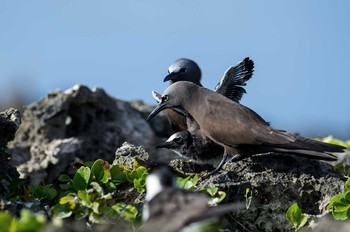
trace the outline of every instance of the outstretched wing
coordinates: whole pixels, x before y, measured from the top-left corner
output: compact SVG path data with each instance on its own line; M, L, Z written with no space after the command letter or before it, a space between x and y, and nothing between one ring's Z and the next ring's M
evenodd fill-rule
M252 77L254 69L254 62L248 57L247 57L236 65L229 67L224 74L220 81L215 88L216 92L217 92L234 101L238 103L242 97L242 95L246 92L243 86L245 86L247 81Z
M154 99L155 99L157 103L161 102L161 99L162 95L155 91L152 91L152 95Z

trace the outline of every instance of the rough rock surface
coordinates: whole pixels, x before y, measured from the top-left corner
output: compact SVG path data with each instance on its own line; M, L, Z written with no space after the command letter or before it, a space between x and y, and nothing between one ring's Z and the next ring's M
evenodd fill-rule
M221 190L226 192L225 202L246 202L245 194L248 187L252 194L252 200L249 208L233 215L228 216L226 220L229 229L238 229L242 231L294 231L285 216L288 208L296 201L303 212L309 215L309 224L319 229L318 223L328 212L324 209L332 196L340 192L344 183L344 177L333 170L333 166L325 162L303 158L291 155L287 155L274 153L258 155L233 163L229 162L224 165L223 169L209 178L199 182L199 187L217 186ZM147 162L148 155L142 147L137 147L124 142L123 146L116 151L116 158L115 162L121 162L125 164L132 164L134 158L141 159ZM189 175L200 173L204 168L190 161L176 159L171 161L170 164L180 175L185 174ZM341 223L340 228L347 225Z
M290 155L271 153L272 154L259 155L248 158L238 162L225 164L223 170L202 183L202 187L215 185L227 193L226 201L231 202L240 200L245 201L246 188L250 188L252 195L252 200L251 205L248 210L242 211L236 218L244 227L251 230L266 231L287 231L292 229L285 216L288 208L295 202L297 202L302 211L307 214L318 216L326 214L325 207L332 196L340 192L344 183L343 177L337 173L333 171L333 167L329 164L321 161L308 159Z
M18 178L19 176L18 172L16 170L13 166L9 165L10 155L8 151L7 146L8 142L12 141L15 137L16 132L21 123L21 118L20 114L18 110L13 108L12 108L0 113L0 165L1 167L0 172L0 176L6 176L11 179Z
M0 112L0 168L1 166L0 173L0 210L8 209L11 211L16 211L8 208L16 208L16 206L12 205L6 203L4 196L10 191L11 185L19 176L19 174L15 168L9 164L10 159L10 155L7 148L7 143L15 138L15 134L21 122L21 118L20 114L18 110L13 108L8 109L3 112Z
M27 106L23 114L22 124L18 131L17 135L11 146L12 161L22 176L29 176L32 183L38 183L42 181L50 182L56 179L63 172L69 173L72 161L87 161L101 158L111 162L114 158L114 151L126 141L136 145L142 145L152 155L151 159L162 159L169 160L169 155L174 156L171 152L155 151L154 146L161 140L156 131L166 131L165 123L149 125L145 120L145 116L152 107L145 107L142 112L128 102L112 98L99 88L90 89L84 86L77 85L67 91L51 93L39 101ZM142 103L134 104L141 108ZM159 115L160 121L165 120Z

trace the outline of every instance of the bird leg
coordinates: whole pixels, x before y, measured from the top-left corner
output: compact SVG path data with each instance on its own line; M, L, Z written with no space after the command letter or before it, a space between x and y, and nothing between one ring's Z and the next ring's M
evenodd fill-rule
M223 157L218 166L212 171L206 174L201 178L205 179L209 177L209 176L219 171L225 162L227 157L227 153L225 149L223 156Z
M238 153L234 155L228 162L235 162L240 160L244 158L241 154Z

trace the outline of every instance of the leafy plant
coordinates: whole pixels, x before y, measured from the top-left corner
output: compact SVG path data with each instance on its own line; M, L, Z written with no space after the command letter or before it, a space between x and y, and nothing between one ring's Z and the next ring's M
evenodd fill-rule
M199 176L197 175L193 175L195 176L189 176L185 178L179 177L176 178L176 184L178 188L180 188L188 190L193 190L195 189L199 179Z
M286 213L286 217L289 221L293 227L296 231L300 229L306 224L308 220L308 216L302 213L302 212L297 203L293 203L289 208Z
M208 204L212 206L215 206L222 202L225 197L226 197L226 193L223 191L218 191L220 190L216 187L206 187L208 188L201 189L197 189L197 191L204 193L209 194L210 198ZM185 178L179 177L177 177L176 182L177 187L180 188L188 190L196 190L197 184L199 180L199 176L197 175L193 175L195 176L189 176Z
M10 214L6 212L0 212L0 231L17 232L18 232L33 231L31 232L41 231L46 222L46 218L44 215L40 214L35 214L30 211L27 209L23 209L20 213L20 218L18 219L14 217Z
M350 177L345 183L344 188L342 192L332 197L327 207L327 209L331 209L333 217L337 220L346 220L350 215Z
M60 175L59 181L65 182L59 186L66 191L60 198L58 203L53 208L54 217L65 218L73 216L77 219L81 219L85 218L91 223L101 223L106 221L110 218L121 217L128 221L135 222L139 219L138 212L136 208L123 202L115 203L118 186L130 182L139 193L145 192L145 179L148 173L146 168L138 164L136 160L134 162L134 169L129 169L123 165L111 165L103 160L99 159L92 163L90 162L79 168L72 179L66 175Z

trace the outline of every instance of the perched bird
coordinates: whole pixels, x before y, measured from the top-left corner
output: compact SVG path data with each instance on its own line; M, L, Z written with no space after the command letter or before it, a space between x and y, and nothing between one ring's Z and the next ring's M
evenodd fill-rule
M215 88L216 92L220 93L234 101L238 102L242 96L246 92L243 86L245 86L247 81L252 77L254 65L253 61L248 57L247 57L236 65L229 67L225 72L220 81ZM170 85L178 81L189 81L194 83L200 86L203 86L200 82L201 78L201 71L197 63L192 60L184 58L182 58L175 61L168 69L168 75L164 79L164 81L169 81ZM170 109L164 111L174 132L182 131L187 129L187 124L185 118L180 114ZM158 95L154 94L154 98L159 101Z
M195 121L198 125L202 134L210 139L224 148L222 160L214 172L220 169L226 159L227 155L233 156L232 160L238 160L251 155L270 152L278 152L296 155L314 159L334 161L338 158L331 152L343 152L344 147L340 146L316 141L291 134L285 131L272 128L268 123L252 110L227 98L220 94L187 81L181 81L170 85L165 91L158 106L151 112L147 119L148 121L164 109L173 109L190 119Z
M208 204L210 198L201 193L188 191L183 189L176 188L176 181L174 171L168 166L162 165L153 169L146 179L146 192L145 203L143 213L143 218L144 224L140 229L143 231L160 231L165 232L180 231L192 225L197 222L217 217L228 212L242 210L244 206L242 203L227 204L211 207Z

